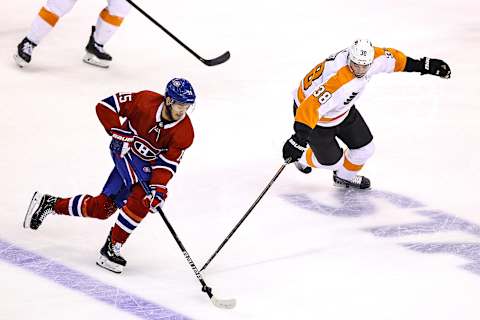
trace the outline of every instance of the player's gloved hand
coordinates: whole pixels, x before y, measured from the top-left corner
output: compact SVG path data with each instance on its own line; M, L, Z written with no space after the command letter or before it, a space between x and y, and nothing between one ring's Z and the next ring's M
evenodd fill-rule
M167 196L167 190L164 188L151 186L151 193L146 195L145 200L148 207L149 205L150 211L151 212L156 213L158 210L162 208Z
M122 129L116 128L112 128L110 131L112 138L112 140L110 144L110 148L112 152L121 157L124 157L128 152L134 139L134 134L130 131Z
M307 142L306 140L301 138L296 134L294 134L286 141L283 147L283 156L284 160L290 159L290 162L294 162L298 160L306 149Z
M421 71L421 75L428 74L429 74L441 77L447 79L451 77L451 72L450 68L447 63L442 60L432 58L424 57L420 59L420 60L423 66L424 71Z

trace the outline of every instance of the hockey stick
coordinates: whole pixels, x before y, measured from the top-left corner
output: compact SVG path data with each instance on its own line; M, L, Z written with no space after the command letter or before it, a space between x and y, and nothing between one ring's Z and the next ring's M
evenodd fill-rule
M219 252L239 227L248 216L270 188L287 165L292 161L289 157L282 165L276 173L269 183L262 192L257 198L244 215L224 240L213 254L207 261L200 270L200 272L204 270Z
M171 234L182 251L183 254L202 286L202 291L206 293L209 297L212 302L216 307L224 309L231 309L235 307L236 303L236 299L219 299L214 296L210 287L208 287L202 276L198 270L192 259L186 250L184 246L164 213L160 207L157 211L160 215L167 226ZM136 168L132 163L131 155L127 154L126 157L128 162L130 166L134 171L135 175L140 176ZM151 191L144 181L138 179L140 184L145 192L145 193L150 195Z
M185 44L159 23L131 0L125 0L142 14L153 23L162 30L185 49L203 63L208 66L213 66L221 64L227 61L230 57L230 53L228 51L221 55L215 58L211 59L205 59L200 56L194 51Z

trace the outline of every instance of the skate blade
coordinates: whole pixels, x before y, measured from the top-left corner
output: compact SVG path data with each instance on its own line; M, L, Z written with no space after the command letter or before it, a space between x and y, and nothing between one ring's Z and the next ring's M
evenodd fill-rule
M103 60L99 59L94 55L90 53L87 52L83 58L83 61L88 64L99 67L104 68L108 68L109 66L110 61Z
M372 188L370 187L361 189L356 187L344 184L335 182L333 182L333 186L339 189L352 190L359 190L357 191L369 190Z
M18 54L14 54L13 57L16 64L21 68L25 67L28 63L28 62L22 59Z
M337 188L350 189L351 189L351 187L345 184L344 184L337 182L333 182L333 186Z
M99 266L112 272L119 274L123 272L123 266L120 265L112 262L102 255L100 255L95 263Z
M23 227L27 229L31 228L30 227L32 217L34 213L37 209L41 200L43 195L40 192L36 191L33 196L26 213L24 220Z

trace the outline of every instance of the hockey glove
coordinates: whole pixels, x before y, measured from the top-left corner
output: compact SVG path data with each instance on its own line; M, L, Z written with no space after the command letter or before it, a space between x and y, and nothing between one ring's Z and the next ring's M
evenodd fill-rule
M128 152L134 139L134 134L130 131L117 128L113 128L109 131L111 132L112 140L110 144L110 148L112 152L119 156L123 158Z
M425 57L420 59L421 62L423 67L423 71L421 71L421 75L428 74L438 76L442 78L449 79L451 76L451 72L450 68L447 63L442 60L431 58Z
M298 160L306 149L307 141L301 138L296 134L294 134L286 141L283 147L283 156L284 160L290 159L290 162L294 162Z
M155 213L160 209L162 208L164 203L167 196L167 190L164 188L151 186L151 190L152 190L151 194L146 195L145 199L146 203L149 207L150 212Z

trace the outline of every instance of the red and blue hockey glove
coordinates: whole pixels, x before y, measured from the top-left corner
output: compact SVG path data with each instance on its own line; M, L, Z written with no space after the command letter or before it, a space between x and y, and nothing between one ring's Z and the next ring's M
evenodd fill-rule
M156 213L158 210L162 208L167 196L167 191L166 189L162 187L158 187L150 186L151 190L151 194L147 194L145 198L147 206L149 206L150 210L150 212Z
M128 152L134 139L134 134L130 131L122 129L116 128L112 128L110 131L112 138L112 140L110 144L110 148L112 152L119 156L123 158Z

